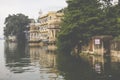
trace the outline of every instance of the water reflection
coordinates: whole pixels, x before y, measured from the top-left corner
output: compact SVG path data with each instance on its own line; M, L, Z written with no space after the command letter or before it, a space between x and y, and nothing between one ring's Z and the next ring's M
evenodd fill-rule
M55 80L59 79L57 80L63 80L63 78L59 73L59 72L56 67L56 56L54 52L52 51L53 52L49 52L45 49L47 49L47 46L39 47L28 47L27 45L12 43L5 43L5 56L6 66L9 71L10 69L10 74L11 72L15 75L10 79L8 80L13 80L17 77L23 77L22 80ZM21 78L19 79L17 80L21 80L21 79Z
M10 43L6 42L5 45L5 55L6 59L5 57L6 61L6 67L10 68L8 69L15 73L21 73L27 71L25 70L29 70L30 69L25 69L22 67L28 67L30 64L29 55L25 53L25 51L26 53L25 48L26 50L25 45L21 44L21 46L19 43L19 45L16 43Z
M84 57L85 60L86 58L87 62L88 60L92 68L95 72L96 74L97 72L97 77L96 75L97 79L102 80L100 79L105 80L119 80L120 78L119 73L120 75L120 58L118 57L114 57L106 56L104 57L100 56L88 55L90 56L85 57L87 56L81 56Z
M81 56L84 57L86 59L87 58L90 64L95 71L96 72L100 74L104 71L104 57L103 56L99 56L89 55L90 56L85 57L87 56Z
M54 53L48 52L41 47L35 47L37 48L31 47L30 50L30 56L31 62L34 62L39 61L39 63L40 63L42 67L54 68L56 64L56 55Z
M52 51L53 52L49 52L45 49L47 49L47 46L42 46L44 47L30 47L30 55L31 63L33 63L35 65L40 67L40 71L39 69L41 76L40 74L41 79L46 80L63 80L63 78L59 73L59 72L56 67L56 56L54 52Z
M60 70L62 75L64 76L65 80L97 80L95 76L96 76L96 74L92 69L87 60L84 60L80 57L76 57L78 58L71 56L62 54L58 54L57 59L57 61L58 65L57 65L59 70Z
M66 55L61 53L57 54L53 51L47 51L48 46L38 47L28 47L27 45L12 43L5 43L5 48L4 52L5 56L5 67L7 68L6 73L6 77L3 79L1 80L119 80L120 78L119 73L120 75L120 59L119 57L115 57L105 56L106 57L91 55L85 55L77 56ZM7 71L8 70L10 71Z

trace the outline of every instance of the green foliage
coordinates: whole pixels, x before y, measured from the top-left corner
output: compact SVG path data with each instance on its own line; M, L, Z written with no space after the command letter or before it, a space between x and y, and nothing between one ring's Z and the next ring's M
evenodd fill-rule
M111 0L103 0L103 2L100 2L100 0L67 0L68 6L65 11L64 19L62 24L61 25L61 32L59 33L58 40L58 49L66 53L67 52L71 52L73 48L77 45L81 45L88 44L88 43L92 36L99 35L112 35L114 37L119 35L120 33L120 13L119 15L120 11L119 5L115 5L113 6L110 1Z
M15 14L17 15L14 14L12 15L8 15L10 16L6 17L5 22L4 34L7 38L9 35L13 35L16 36L18 40L20 40L25 39L25 35L24 31L25 31L27 27L26 27L28 24L30 20L27 18L29 17L22 14Z
M61 25L62 26L61 31L58 37L58 49L60 49L62 51L66 52L67 50L70 51L77 45L80 44L87 44L87 43L89 39L92 35L90 30L94 29L96 30L100 28L95 28L96 26L96 22L99 22L99 18L101 13L100 4L97 0L71 0L72 1L68 1L68 6L65 12L65 14L63 22Z
M116 37L113 39L116 41L120 41L120 35Z

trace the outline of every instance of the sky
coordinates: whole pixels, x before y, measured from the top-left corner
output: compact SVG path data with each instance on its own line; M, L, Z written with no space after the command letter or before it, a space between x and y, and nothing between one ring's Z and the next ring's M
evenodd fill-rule
M3 27L5 26L4 23L5 18L10 14L14 14L21 13L27 16L29 16L29 18L33 18L36 19L38 18L39 14L38 14L40 10L41 10L43 14L47 13L49 11L56 11L61 9L67 6L67 2L66 4L65 0L0 0L0 37L2 36L3 38Z

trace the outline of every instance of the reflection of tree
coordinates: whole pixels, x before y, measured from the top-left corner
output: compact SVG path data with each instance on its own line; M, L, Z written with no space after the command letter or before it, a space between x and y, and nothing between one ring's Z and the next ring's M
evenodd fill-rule
M20 73L26 71L22 68L28 66L30 61L28 60L30 59L23 59L26 58L27 55L25 53L25 45L21 44L13 43L5 42L5 53L6 65L12 72L16 72Z
M106 57L106 63L105 64L106 68L105 66L106 72L110 72L108 73L106 74L109 74L109 78L110 76L112 80L119 80L120 78L120 58L116 57L108 57L110 56Z
M62 80L64 76L65 80L119 80L120 78L119 73L120 75L120 58L107 56L106 57L90 55L90 56L79 57L75 57L65 54L57 54L57 55L53 52L47 52L46 50L46 46L44 47L34 47L26 48L25 45L13 43L6 43L5 46L5 51L6 65L11 72L18 73L22 73L28 71L34 71L34 67L36 70L36 67L39 68L40 73L40 77L44 77L47 80L53 79ZM47 79L46 78L47 75ZM27 51L28 50L30 51Z
M65 80L97 80L95 76L96 76L96 75L92 69L91 68L88 62L81 59L80 57L76 58L72 56L68 55L60 54L57 56L57 65L58 69L62 72L61 73L65 78Z

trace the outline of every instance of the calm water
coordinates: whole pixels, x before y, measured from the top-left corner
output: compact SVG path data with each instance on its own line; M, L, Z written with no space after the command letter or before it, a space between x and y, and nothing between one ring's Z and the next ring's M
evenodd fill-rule
M0 43L0 80L120 80L120 58L116 57L105 57L89 55L75 56L66 55L62 54L57 54L53 52L47 51L47 46L41 47L29 47L26 45L18 45L14 43L5 43L5 42L1 40Z

